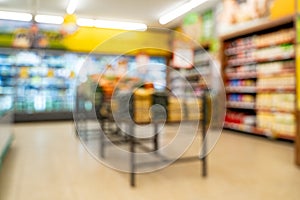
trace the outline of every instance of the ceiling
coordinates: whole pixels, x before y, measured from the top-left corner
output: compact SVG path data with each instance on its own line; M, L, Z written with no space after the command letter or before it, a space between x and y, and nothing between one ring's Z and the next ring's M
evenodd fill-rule
M149 26L161 26L158 22L158 18L166 11L176 7L181 4L188 0L80 0L75 13L78 17L95 18L111 20L115 20L137 22L145 23ZM65 10L68 4L68 0L0 0L0 10L11 11L16 11L29 12L33 14L54 14L63 16L66 12ZM200 12L216 4L219 0L207 0L209 1L197 8L193 10ZM166 25L167 27L171 27L176 25L180 20L180 18Z

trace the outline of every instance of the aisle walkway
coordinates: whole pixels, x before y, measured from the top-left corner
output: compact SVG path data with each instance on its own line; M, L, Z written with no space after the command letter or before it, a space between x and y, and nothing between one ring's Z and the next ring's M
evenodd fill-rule
M209 176L205 178L200 177L200 168L197 162L177 164L157 172L137 176L137 188L131 189L128 182L128 174L117 172L100 164L88 154L74 136L72 123L68 122L59 123L17 124L14 128L15 140L0 170L0 200L100 200L120 199L141 200L154 200L158 199L169 200L196 200L203 199L207 200L222 199L238 200L243 199L255 200L260 199L266 200L270 199L275 200L300 200L300 169L293 164L293 145L288 143L274 142L260 138L239 134L225 132L209 157Z

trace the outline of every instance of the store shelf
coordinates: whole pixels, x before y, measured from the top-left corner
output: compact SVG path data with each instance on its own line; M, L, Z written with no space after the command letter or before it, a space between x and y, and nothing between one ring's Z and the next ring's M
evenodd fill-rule
M187 74L186 73L185 78L190 79L198 79L200 75L201 74L195 73L191 74Z
M266 129L260 128L256 128L257 131L263 133L268 136L276 139L282 139L287 140L294 141L295 137L296 136L294 136L289 133L285 133L281 132L281 133L276 132L270 133L273 131Z
M66 120L73 120L73 113L71 112L61 112L55 111L57 112L51 111L53 112L44 112L26 113L18 113L18 112L14 114L14 122L24 122L41 121L47 121Z
M225 89L227 93L256 93L256 87L254 86L236 86L232 87L226 87L226 89Z
M201 67L209 66L211 61L212 60L203 60L199 61L195 61L194 64L196 67L202 66Z
M264 136L268 136L265 134L261 131L257 130L255 126L247 125L243 124L233 123L225 122L224 124L224 128L227 128L235 130L244 132L254 134Z
M294 76L295 76L295 69L290 69L292 70L285 70L280 72L272 73L263 73L265 74L259 73L257 74L257 78L266 78L279 77Z
M271 87L273 88L269 87L257 87L257 93L262 92L275 92L279 93L284 92L295 92L295 86L279 86L275 88Z
M228 101L226 105L227 105L227 108L232 108L247 109L255 109L255 103L253 102L232 102Z
M238 27L238 29L231 30L230 32L224 33L220 36L221 40L227 40L233 38L240 37L246 35L254 34L252 33L263 31L269 29L275 28L279 26L281 26L285 24L293 23L295 16L296 15L292 14L275 20L270 20L266 18L258 21L254 21L246 27L245 26L241 27Z
M285 133L275 133L271 134L269 130L266 130L258 128L254 126L242 124L225 122L224 124L224 128L226 128L234 130L240 131L257 135L265 136L267 137L281 139L287 140L294 141L295 137L295 136Z
M278 61L290 60L295 58L295 54L294 53L290 53L292 54L279 56L274 57L264 58L256 58L258 59L250 58L242 58L228 61L227 67L234 67L244 65L251 65L255 64L271 62Z
M225 74L227 79L231 80L232 79L250 79L257 78L257 73L255 72L245 72L241 73L227 73Z
M288 134L284 134L280 133L282 134L276 134L275 132L275 137L281 139L283 139L293 141L295 140L295 136Z
M295 38L291 38L293 39L282 40L281 42L275 42L267 44L261 45L242 45L237 47L227 48L224 52L226 56L231 56L240 54L242 52L250 52L264 48L278 46L278 45L291 44L295 44Z
M274 96L279 99L286 95L290 98L291 94L296 92L295 81L296 68L295 55L296 49L295 44L296 35L294 19L294 14L280 19L272 21L266 19L256 24L254 23L249 27L225 34L220 39L223 47L222 56L222 69L226 91L228 95L228 99L236 101L241 100L244 94L253 94L247 99L261 102L265 100ZM281 109L280 101L270 101L270 105L266 104L266 108L255 103L249 104L242 102L227 102L227 112L232 114L234 122L235 111L237 117L242 116L254 116L262 125L269 122L264 121L263 114L280 116L291 115L291 120L296 113L296 109ZM242 124L229 123L225 123L225 127L235 130L276 138L292 140L291 134L282 132L278 133L274 130L264 130L260 129L254 125L252 126ZM268 115L265 120L269 120Z
M265 112L273 112L288 113L295 114L295 110L282 109L276 108L270 108L260 107L256 107L257 112L258 111Z

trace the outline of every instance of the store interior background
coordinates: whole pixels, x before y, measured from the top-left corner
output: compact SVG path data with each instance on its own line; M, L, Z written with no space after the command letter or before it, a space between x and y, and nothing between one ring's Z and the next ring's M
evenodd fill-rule
M161 16L189 1L175 0L158 0L148 1L126 0L95 1L97 0L78 1L73 10L68 7L70 0L57 1L31 0L0 0L0 182L0 199L162 199L300 199L300 193L300 54L300 2L296 0L226 0L191 1L200 4L169 22L162 22ZM132 189L128 183L128 174L119 172L102 165L90 155L77 137L73 120L73 112L76 106L76 94L80 77L90 78L108 68L111 63L115 78L127 70L130 78L149 82L155 77L154 91L163 91L167 88L178 96L201 95L205 88L215 83L218 72L223 79L226 96L226 115L224 119L224 131L216 145L208 157L208 177L201 177L199 162L192 162L169 166L162 170L137 176L137 187ZM186 108L188 115L184 116L180 110L180 105L171 94L169 97L167 127L179 122L186 116L185 120L202 120L202 115L193 114L193 108L200 105L190 104ZM144 58L155 66L154 76L149 73L140 75L137 67L139 60ZM139 27L128 34L127 30L116 27L103 27L112 25L116 21L136 23ZM185 83L180 81L178 74L186 78L193 87L193 91L185 91ZM150 120L148 115L136 115L135 120L147 124ZM8 12L25 13L20 19L11 20ZM87 111L96 103L92 100L85 103ZM182 60L175 52L184 52L188 60ZM193 146L190 151L196 155L200 151ZM122 55L118 60L110 63L118 55ZM114 41L106 42L113 37L118 38ZM141 46L148 47L141 50L135 50ZM111 20L107 24L101 20ZM177 72L169 71L168 66ZM85 67L92 70L81 70Z

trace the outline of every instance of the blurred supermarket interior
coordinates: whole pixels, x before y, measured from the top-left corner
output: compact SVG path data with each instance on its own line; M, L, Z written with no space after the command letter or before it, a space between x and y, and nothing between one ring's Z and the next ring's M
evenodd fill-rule
M0 200L81 199L186 199L252 199L281 199L296 200L300 198L300 0L153 0L149 1L127 0L0 0Z

